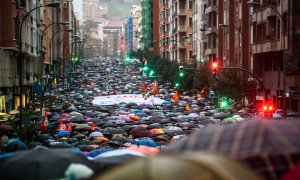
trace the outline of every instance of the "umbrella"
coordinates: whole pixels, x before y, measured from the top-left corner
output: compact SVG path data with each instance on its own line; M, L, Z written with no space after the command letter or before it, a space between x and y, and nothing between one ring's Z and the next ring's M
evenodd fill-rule
M74 123L81 123L86 121L84 120L83 117L76 116L70 119L70 121Z
M8 152L12 152L22 150L27 150L28 148L26 144L19 140L12 140L14 141L10 141L7 146L7 150Z
M35 137L35 141L42 143L50 139L53 139L53 137L47 134L40 134Z
M13 110L9 112L9 114L14 115L19 114L19 111L17 110Z
M224 154L236 159L243 161L267 179L277 179L286 172L290 170L296 162L300 160L300 143L298 140L300 137L299 128L300 130L300 121L284 121L260 119L258 118L253 120L224 126L211 126L202 128L196 133L191 136L187 139L185 138L170 146L168 151L183 151L190 150L199 151L197 150L215 152Z
M148 139L141 139L143 140L139 140L134 143L138 146L146 146L153 147L157 147L158 145L154 140Z
M49 119L50 121L54 121L59 120L59 116L57 115L52 115Z
M67 119L71 118L71 115L67 113L64 113L60 115L59 118L60 119Z
M121 155L116 155L108 157L104 157L98 158L93 161L94 163L95 168L98 174L99 174L99 171L102 174L113 168L118 166L127 164L134 160L139 159L144 157L132 154L123 154ZM95 151L97 151L96 149Z
M188 179L224 179L233 180L237 179L252 180L261 180L261 178L254 173L249 169L240 164L222 156L213 154L203 153L193 153L189 152L181 155L160 155L156 157L152 158L141 158L136 161L132 163L128 163L118 168L114 169L114 171L109 171L99 177L96 177L93 179L149 179L151 176L151 179L171 179L175 180Z
M164 131L162 129L158 128L149 130L152 134L164 134Z
M76 130L87 130L91 128L89 125L85 124L77 124L75 127Z
M59 131L57 134L58 137L69 136L71 133L69 131L61 130L63 131Z
M9 131L13 130L13 127L9 125L3 124L1 125L0 126L0 130L3 131Z
M93 158L101 154L112 150L113 149L106 148L103 148L99 149L93 150L86 154L87 157L93 157Z
M98 131L96 131L92 132L89 136L90 137L103 137L103 134L102 133Z
M51 149L47 150L43 149L37 149L39 150L34 150L15 153L13 156L6 158L1 159L0 168L1 179L28 179L32 180L49 179L59 179L64 178L65 172L68 167L71 163L77 163L86 165L91 168L93 167L92 163L86 157L80 153L75 153L68 149Z

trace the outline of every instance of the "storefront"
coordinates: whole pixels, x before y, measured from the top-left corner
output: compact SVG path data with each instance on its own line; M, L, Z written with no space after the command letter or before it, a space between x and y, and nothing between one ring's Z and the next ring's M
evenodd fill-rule
M6 104L7 100L7 96L5 95L0 95L0 112L4 113L7 112L7 102Z

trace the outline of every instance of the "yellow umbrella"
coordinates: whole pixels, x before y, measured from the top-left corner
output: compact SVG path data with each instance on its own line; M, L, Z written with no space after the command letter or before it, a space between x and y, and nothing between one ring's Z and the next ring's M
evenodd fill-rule
M5 118L3 119L7 119L8 118L8 114L6 113L0 113L0 119Z
M19 111L17 110L13 110L9 112L9 114L14 115L19 114Z

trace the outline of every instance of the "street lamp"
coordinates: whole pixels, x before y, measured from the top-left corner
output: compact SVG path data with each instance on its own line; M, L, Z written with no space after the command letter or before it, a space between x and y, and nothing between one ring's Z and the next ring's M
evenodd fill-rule
M20 106L19 111L19 118L22 124L23 125L24 125L22 112L23 104L22 98L23 86L23 65L24 55L22 51L22 28L25 21L30 14L31 13L35 10L42 7L48 7L57 8L60 6L60 2L59 1L55 1L48 4L40 6L38 6L32 9L23 16L20 26L19 31L19 52L18 56L19 68L19 87L20 85L19 92L20 90L19 95ZM25 140L26 138L26 132L25 134Z
M268 6L279 15L281 22L281 31L280 31L282 35L280 36L282 40L281 41L282 58L283 70L283 107L285 113L287 109L286 104L286 73L285 50L285 37L283 33L284 26L283 25L284 19L282 15L277 9L272 6ZM248 1L247 4L250 6L260 6L267 5L261 3L252 1Z
M65 22L52 23L47 25L43 30L41 35L41 39L40 43L41 42L40 46L41 50L40 48L41 64L41 76L43 79L44 73L44 56L43 45L44 35L46 31L50 26L55 25L59 25L57 24L64 25L68 25L71 23L67 21L63 21Z

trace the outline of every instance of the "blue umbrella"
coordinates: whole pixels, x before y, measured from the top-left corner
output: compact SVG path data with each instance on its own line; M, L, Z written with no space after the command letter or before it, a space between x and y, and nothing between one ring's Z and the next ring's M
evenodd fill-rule
M11 141L7 146L7 151L11 152L20 150L24 150L28 149L27 145L21 141L19 140L13 140L15 141Z
M53 115L48 119L51 121L55 121L59 119L59 116L57 115Z
M113 149L106 148L103 148L99 149L93 150L86 154L87 157L95 157L101 154L112 150Z
M88 136L91 137L103 137L103 134L101 132L97 131L93 132Z
M135 142L136 145L141 146L156 147L159 145L153 140L149 139L141 139L143 140L139 140Z
M138 113L136 113L137 116L142 117L147 117L148 115L142 112Z
M171 102L169 101L165 101L161 104L164 105L171 105Z
M133 113L137 113L142 111L139 109L131 109L130 112Z
M62 130L64 131L59 131L57 134L58 137L69 136L71 133L68 131Z

